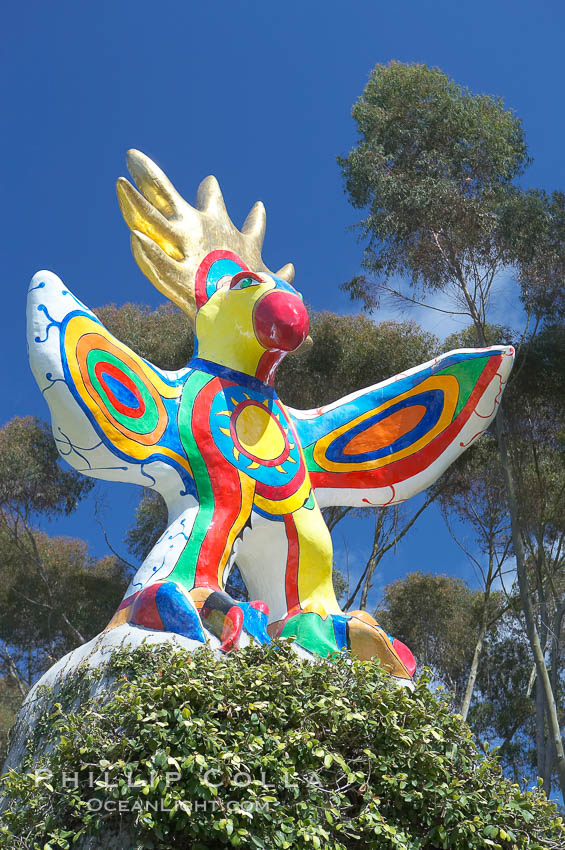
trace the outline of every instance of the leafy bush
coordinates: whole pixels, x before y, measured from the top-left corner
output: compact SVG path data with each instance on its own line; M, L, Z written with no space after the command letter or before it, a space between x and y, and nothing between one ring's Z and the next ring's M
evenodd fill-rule
M395 686L374 663L353 661L344 655L315 665L297 658L285 642L265 647L249 647L218 661L206 647L190 655L165 645L114 654L109 670L115 681L104 699L89 696L90 682L84 671L65 684L41 717L20 770L7 773L2 782L9 806L0 819L0 848L102 847L210 850L218 848L370 848L404 850L427 848L503 848L563 848L565 835L557 810L540 792L524 793L503 777L494 757L479 751L461 718L451 713L447 701L432 695L423 676L412 693ZM122 843L110 846L110 837L121 830Z

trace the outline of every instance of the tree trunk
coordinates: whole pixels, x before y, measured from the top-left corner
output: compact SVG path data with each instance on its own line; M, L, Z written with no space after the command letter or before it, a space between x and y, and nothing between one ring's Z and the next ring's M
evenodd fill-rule
M552 624L550 643L550 678L553 694L557 693L559 678L560 642L562 620L565 613L565 600L557 607ZM550 787L556 754L552 739L546 749L546 757L544 775L544 785L548 788Z
M528 638L536 666L538 680L542 688L546 702L550 735L556 754L556 763L561 792L565 799L565 755L557 713L556 703L535 621L526 568L526 559L519 520L518 504L515 491L514 480L507 449L503 420L502 403L494 420L497 440L506 488L511 524L512 539L516 563L519 592L525 619ZM460 268L457 268L457 278L471 314L477 332L480 346L487 346L484 330L477 308L470 294Z
M375 558L371 555L365 580L362 588L359 606L360 610L365 610L367 605L368 595L372 581L372 577L377 565Z
M461 708L461 715L465 721L467 718L477 676L479 663L484 639L486 633L488 622L487 606L490 594L490 587L485 592L485 597L478 638L475 647L469 675Z
M537 775L542 778L544 777L545 769L546 746L545 727L545 719L546 715L545 706L545 697L542 683L538 675L536 678L535 701L536 710L535 714L536 718L536 730L535 734ZM544 785L547 794L549 790L544 778Z
M556 764L561 793L565 798L565 755L558 718L556 703L545 661L544 655L536 627L526 568L526 561L519 523L517 502L515 494L513 477L508 456L502 418L502 407L495 419L496 432L508 498L510 514L513 545L516 559L517 576L521 602L526 622L527 633L536 666L537 675L545 696L551 740L556 752Z
M9 674L15 683L22 697L25 698L29 690L28 684L24 681L20 675L15 662L6 646L4 646L1 651L2 656L3 655L8 667Z
M542 682L538 676L536 682L536 741L537 771L538 775L544 782L544 788L548 796L550 792L550 784L545 782L546 768L546 761L550 746L546 739L546 700ZM545 659L548 644L547 610L540 564L536 562L538 577L539 615L538 628L543 655ZM538 542L538 555L543 544Z

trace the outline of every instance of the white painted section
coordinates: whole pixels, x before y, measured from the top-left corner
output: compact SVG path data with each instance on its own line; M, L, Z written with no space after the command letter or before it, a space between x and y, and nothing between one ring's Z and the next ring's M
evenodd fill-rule
M88 476L110 481L121 481L155 489L163 495L173 515L178 516L194 499L180 495L185 487L177 471L171 466L161 461L141 464L128 462L120 457L104 444L66 384L60 352L60 323L73 311L80 309L97 321L96 316L66 288L58 276L48 271L40 271L33 277L28 291L27 314L27 328L28 348L31 369L51 412L53 434L60 454L75 469ZM187 371L183 369L171 372L159 370L165 379L176 379Z
M285 576L288 551L288 544L284 522L271 520L253 511L251 519L252 527L245 530L243 538L237 550L236 561L248 590L250 599L265 601L269 607L269 622L273 622L285 616L287 611L285 588Z
M162 581L171 574L185 546L193 526L198 510L198 505L195 499L190 497L193 504L173 520L142 563L140 567L127 588L124 598L158 581Z

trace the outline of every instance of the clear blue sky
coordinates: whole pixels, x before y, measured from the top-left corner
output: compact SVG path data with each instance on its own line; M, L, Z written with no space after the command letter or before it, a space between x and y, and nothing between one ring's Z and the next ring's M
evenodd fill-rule
M219 178L233 220L240 224L254 200L261 198L267 207L268 227L264 256L271 268L293 260L297 270L297 284L313 307L349 312L352 308L337 286L358 271L361 250L348 227L357 217L344 196L335 157L348 151L356 140L350 109L375 63L402 60L438 66L470 90L499 95L522 117L534 162L525 179L526 184L563 189L563 54L565 7L558 1L491 0L384 3L373 0L288 0L284 3L217 0L208 2L125 0L5 3L2 18L0 221L3 278L2 349L5 362L0 423L22 414L48 415L27 365L24 325L25 294L29 278L38 268L51 268L89 306L134 300L156 305L161 297L135 267L114 193L115 178L124 173L124 151L136 146L160 163L190 201L201 178L212 172ZM430 515L383 566L380 585L414 568L465 574L464 558L452 544L437 515ZM103 491L107 506L104 516L110 538L118 548L132 517L138 493L120 484ZM57 530L88 537L96 554L105 550L89 504L73 520L60 523ZM362 559L364 523L346 528L352 562ZM446 335L436 318L434 331ZM338 561L344 547L338 540Z

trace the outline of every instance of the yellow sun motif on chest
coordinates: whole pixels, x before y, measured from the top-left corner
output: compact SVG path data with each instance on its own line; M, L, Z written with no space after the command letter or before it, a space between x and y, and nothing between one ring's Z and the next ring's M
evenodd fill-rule
M211 428L215 443L226 459L258 480L270 485L290 481L302 466L300 452L284 412L277 399L261 397L251 391L236 387L230 387L217 394L211 408Z

